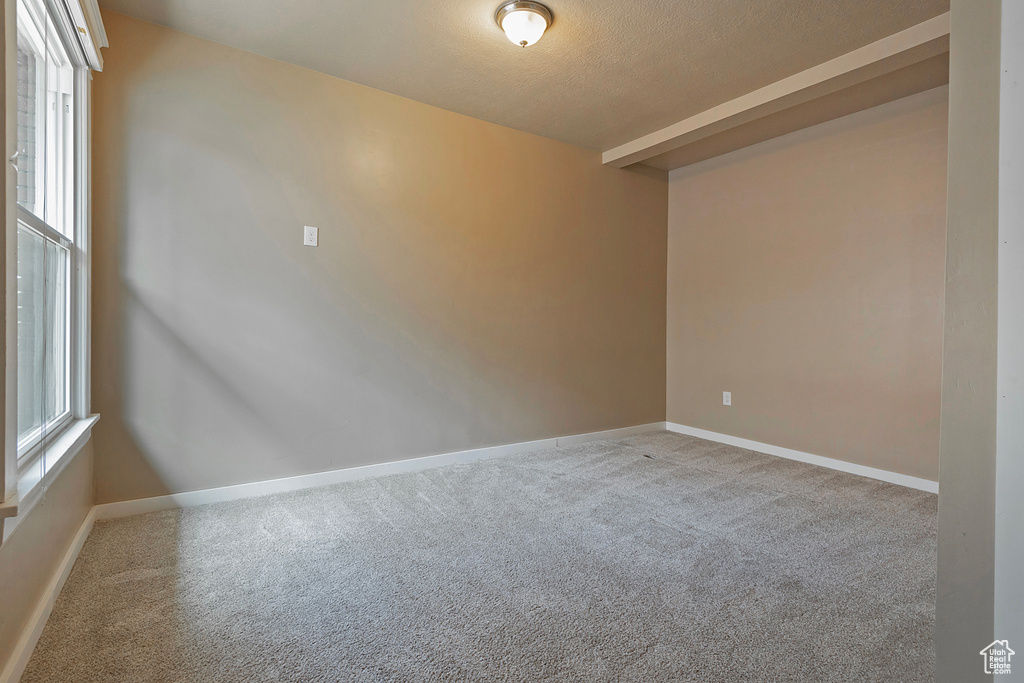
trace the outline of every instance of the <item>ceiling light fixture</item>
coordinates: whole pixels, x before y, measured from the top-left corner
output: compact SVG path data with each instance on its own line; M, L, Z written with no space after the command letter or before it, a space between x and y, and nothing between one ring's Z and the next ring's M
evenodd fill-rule
M496 12L495 19L498 24L512 43L524 47L534 44L539 40L552 21L551 11L545 6L537 2L521 1L510 1L501 5Z

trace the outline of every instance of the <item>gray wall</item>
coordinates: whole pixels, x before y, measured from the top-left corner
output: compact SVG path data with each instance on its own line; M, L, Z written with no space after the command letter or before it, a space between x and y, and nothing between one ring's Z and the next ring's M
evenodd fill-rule
M47 586L92 505L92 445L88 443L59 476L25 519L21 521L7 539L3 541L4 527L11 522L0 520L0 673L6 668L13 651ZM16 91L15 47L16 41L15 1L5 0L0 18L0 33L3 43L5 86L0 102L10 102ZM16 492L16 459L17 429L16 420L0 418L3 423L4 443L11 457L0 457L0 501ZM16 397L17 372L13 372L14 354L5 353L8 347L17 343L17 315L5 315L4 356L12 371L5 374L5 367L0 367L0 415L6 417L6 397ZM16 310L17 295L15 258L16 233L15 229L5 229L6 247L0 265L0 281L6 282L5 295L0 307L3 312ZM13 166L5 163L5 181L0 188L0 200L5 208L5 226L12 226L16 220L16 204L3 200L16 184ZM4 137L5 158L9 158L16 149L16 116L7 116Z
M1000 112L998 340L996 503L995 556L995 636L1009 641L1018 653L1014 679L1024 682L1024 526L1024 417L1024 190L1024 51L1024 2L1010 1L1002 4Z
M665 259L667 182L663 173L606 169L596 153L503 128L119 15L104 13L111 46L94 84L94 268L93 407L104 416L95 431L97 503L281 477L470 448L649 423L665 419ZM320 227L320 247L302 247L303 224Z
M940 480L936 631L938 680L959 683L984 679L979 651L993 640L996 416L996 374L1000 32L1000 0L953 0L951 7L948 208L940 454Z
M71 543L92 506L93 449L91 441L60 474L46 493L0 548L0 672L5 668L18 641Z
M943 87L797 132L672 172L669 193L668 347L667 413L669 421L935 481L938 476L938 426L940 397L947 140L947 90ZM722 406L722 391L732 391L733 406Z

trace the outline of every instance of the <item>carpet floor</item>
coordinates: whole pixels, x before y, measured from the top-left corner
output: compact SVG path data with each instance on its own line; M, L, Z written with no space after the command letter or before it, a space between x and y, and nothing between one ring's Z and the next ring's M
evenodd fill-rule
M668 432L658 432L279 495L97 523L64 587L22 681L122 682L387 681L932 681L937 496Z

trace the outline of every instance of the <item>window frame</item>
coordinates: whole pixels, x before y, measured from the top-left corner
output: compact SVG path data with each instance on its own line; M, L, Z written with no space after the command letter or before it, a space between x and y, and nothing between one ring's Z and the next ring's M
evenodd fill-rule
M91 232L91 70L103 68L99 49L108 44L95 0L28 0L26 7L35 4L48 14L55 38L59 39L70 61L72 104L70 131L74 137L69 168L73 190L68 194L72 206L64 214L72 225L73 240L18 204L17 181L17 135L12 136L10 122L6 128L8 164L4 196L6 215L6 299L8 311L17 306L17 239L19 224L68 249L67 310L67 411L35 439L18 444L17 316L7 316L6 336L7 347L4 413L4 459L0 473L0 502L1 544L42 497L51 483L89 440L92 427L100 416L90 414L90 293L91 285L89 249ZM6 90L5 114L8 122L17 120L17 60L5 58ZM17 26L17 6L25 0L4 0L4 24Z

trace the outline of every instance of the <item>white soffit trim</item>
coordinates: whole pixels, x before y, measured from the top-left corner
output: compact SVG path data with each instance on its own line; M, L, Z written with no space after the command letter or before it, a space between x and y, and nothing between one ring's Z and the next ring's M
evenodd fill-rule
M0 683L16 683L24 672L58 597L93 526L97 514L94 506L88 513L45 590L18 641L8 661L0 673Z
M101 49L109 46L108 40L102 20L99 6L97 0L80 0L83 12L94 37L94 41Z
M502 456L573 445L590 441L624 437L666 429L664 421L631 427L468 450L305 475L127 501L96 505L97 519L109 519L193 506L232 501L248 498L275 494L388 475L421 471L450 464L465 463Z
M666 422L666 430L738 447L757 452L815 465L932 493L938 494L938 482L812 454L732 436L670 422Z
M77 32L77 37L90 68L97 71L103 71L103 58L100 50L109 45L97 0L63 0L68 12Z
M790 108L880 77L949 51L950 16L948 12L939 16L712 108L657 131L604 152L602 158L604 164L622 168Z

